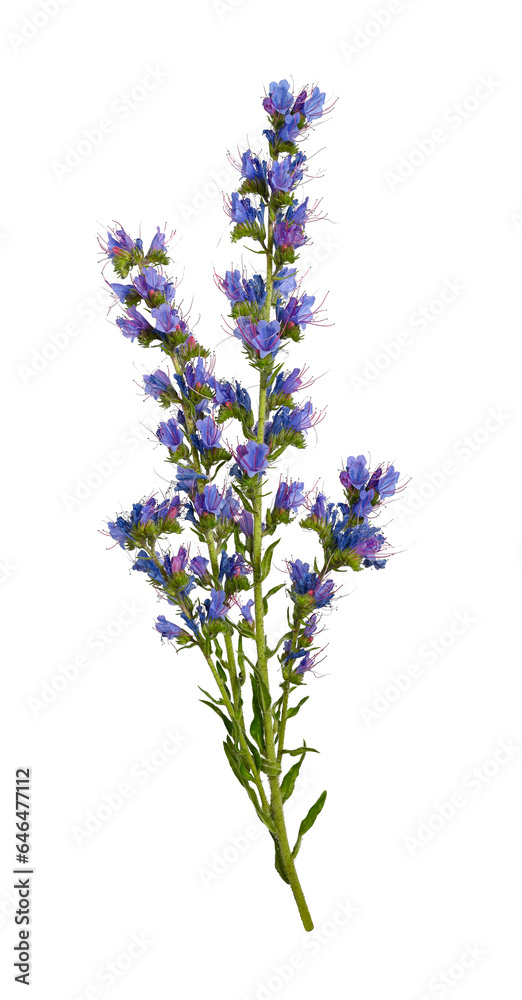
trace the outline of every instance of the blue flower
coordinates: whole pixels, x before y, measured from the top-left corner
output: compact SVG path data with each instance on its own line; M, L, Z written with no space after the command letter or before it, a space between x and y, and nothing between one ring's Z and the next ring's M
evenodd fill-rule
M305 154L300 153L294 158L287 156L280 160L274 161L268 175L271 188L276 191L288 192L302 180L303 174L302 166L306 158Z
M248 150L241 155L241 176L247 180L261 182L266 182L267 176L267 166L266 161L261 161Z
M135 307L131 307L123 317L117 317L116 322L125 337L130 338L132 342L137 337L146 332L150 332L153 329L146 318L139 313Z
M195 556L190 563L190 571L202 582L210 582L210 576L208 568L210 561L202 556Z
M238 324L234 331L234 336L241 340L246 344L256 350L261 358L276 354L280 346L280 323L276 320L269 322L262 320L256 324L249 317L239 317L237 322Z
M207 476L196 473L193 469L188 469L178 464L177 467L177 473L175 486L178 490L189 493L193 490L198 480L204 480L208 478Z
M157 296L164 296L166 301L169 302L174 298L175 291L175 287L172 282L167 282L164 276L153 267L145 267L134 280L134 288L142 298L148 301L157 301Z
M239 445L236 452L237 461L242 470L248 477L252 477L265 471L268 467L267 456L270 448L265 444L260 444L250 439L246 445Z
M245 575L251 572L251 568L245 561L242 555L235 553L231 556L228 555L225 549L222 549L218 578L220 584L224 579L231 580L241 575Z
M241 505L238 499L233 494L232 487L229 487L225 494L223 504L220 513L220 520L227 521L225 520L235 521L241 510Z
M168 375L160 369L157 369L152 375L143 375L143 380L145 389L145 393L149 395L157 401L161 395L163 393L172 388L172 384Z
M297 391L302 386L301 369L296 368L290 373L279 372L269 390L269 396L282 394L286 395L290 395Z
M308 122L315 120L323 116L324 109L324 103L326 94L320 92L319 87L315 87L303 106L303 112Z
M374 489L368 490L361 489L359 498L351 508L350 508L352 516L359 518L365 518L372 512L372 500L375 495Z
M128 295L134 293L134 288L132 284L109 283L111 288L121 303L124 304L126 299Z
M241 606L241 612L243 616L248 623L253 624L253 619L252 614L250 609L255 603L254 599L251 599L245 603L247 604Z
M200 450L208 450L219 447L221 436L221 431L218 425L213 421L212 417L208 416L196 423L199 434L198 446L201 446Z
M274 509L287 511L296 512L305 501L305 496L302 492L304 483L295 481L285 482L284 481L279 484L274 502Z
M237 191L231 194L231 201L229 207L229 212L231 220L237 224L245 224L252 225L259 224L261 227L264 223L264 213L265 207L263 203L257 210L249 198L241 198Z
M224 500L223 496L216 485L206 485L201 493L196 493L194 497L194 506L197 513L200 517L207 514L214 515L219 514L223 506Z
M153 581L159 584L163 584L164 580L161 570L145 550L139 550L137 558L132 568L137 571L147 573ZM157 553L157 558L160 559L160 557Z
M394 495L396 490L396 485L401 474L395 470L393 465L391 465L384 474L379 477L376 488L380 499L385 499Z
M226 595L225 591L212 588L210 592L211 595L210 600L205 602L207 609L209 619L215 620L226 617L227 609L225 605L226 599Z
M174 418L170 418L167 422L161 422L156 433L158 440L165 446L174 451L179 447L183 440L183 433Z
M293 562L289 562L288 565L292 586L290 595L293 599L295 595L307 595L312 598L314 607L319 608L328 606L331 602L335 588L333 580L324 579L318 574L310 570L310 565L298 559Z
M367 468L365 456L360 455L355 458L354 456L349 456L346 465L346 469L340 475L340 481L347 489L351 487L359 489L365 486L369 477L369 472Z
M286 328L292 328L296 326L305 329L306 325L313 322L314 314L311 308L315 302L315 296L311 296L303 294L300 299L293 297L284 305L278 301L276 308L276 315L281 325L283 333Z
M175 624L167 620L164 615L159 615L155 627L162 637L171 640L180 636L186 636L187 634L185 631Z
M156 332L160 332L164 336L175 332L184 331L184 326L177 310L166 301L150 312L156 323Z
M294 98L290 90L290 86L287 80L284 79L278 82L271 82L269 90L269 96L263 100L263 108L271 115L278 114L284 114L291 109L294 103Z
M276 294L281 297L286 298L297 288L297 283L295 278L296 270L288 267L284 267L277 272L273 279L273 288Z

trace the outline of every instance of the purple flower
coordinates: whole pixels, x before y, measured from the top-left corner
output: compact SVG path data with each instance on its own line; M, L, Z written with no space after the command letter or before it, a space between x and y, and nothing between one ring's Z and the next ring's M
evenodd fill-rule
M164 276L159 273L154 267L146 267L141 272L134 280L134 288L139 294L144 299L153 301L155 296L160 295L164 295L166 300L169 302L174 298L175 288L172 282L167 282Z
M255 603L254 599L250 599L246 604L241 606L241 612L243 616L248 623L253 624L253 619L252 614L250 609Z
M277 222L274 228L274 238L276 246L280 249L284 250L290 248L298 248L306 243L306 236L301 225L296 223L282 220Z
M197 556L192 559L190 563L190 571L202 582L209 582L210 578L208 567L210 561L202 556Z
M326 94L320 92L319 87L315 87L303 106L303 112L308 122L315 120L323 116L324 108L323 109Z
M164 335L166 335L183 329L178 311L170 304L166 302L160 305L151 311L152 316L156 322L156 331Z
M369 478L369 473L366 464L366 460L364 455L360 455L356 457L350 455L347 460L346 469L340 475L340 481L347 489L351 487L358 489L363 488Z
M251 572L251 568L245 561L242 555L235 553L231 556L228 555L225 549L222 549L218 578L220 584L224 578L231 580L241 575L245 575Z
M216 516L221 511L224 501L223 497L217 486L213 485L206 485L201 493L196 493L194 497L194 506L198 515L201 516L208 514Z
M241 505L238 499L233 494L232 488L230 486L224 496L223 505L220 512L220 520L228 520L235 521L239 514L241 509Z
M210 601L205 602L208 612L209 619L215 620L226 617L227 609L225 605L226 599L226 595L225 591L211 588L210 595L211 593Z
M255 324L249 317L239 317L237 326L234 331L234 336L241 340L246 344L258 352L261 358L266 358L269 354L275 355L280 346L280 323L276 320L269 322L262 320Z
M152 330L148 320L139 313L135 307L132 307L127 310L125 316L116 318L116 322L124 336L130 338L132 341L141 334Z
M273 287L275 292L281 297L286 298L294 291L297 286L295 278L296 273L295 269L288 268L284 268L280 269L273 279Z
M292 328L296 325L305 330L307 324L313 323L314 314L311 308L315 302L315 296L310 296L303 294L300 299L293 297L284 305L278 302L276 309L276 314L283 330L285 327Z
M198 473L191 469L189 469L177 464L176 489L185 492L189 492L193 490L199 480L207 479L208 477Z
M263 203L257 210L252 204L249 198L241 198L237 192L232 193L230 202L228 206L228 210L231 220L238 225L246 224L251 225L259 224L261 227L264 223L264 207Z
M271 116L277 113L284 114L290 110L294 103L294 98L290 90L290 86L287 80L283 79L278 83L274 81L270 85L269 96L263 100L263 107Z
M143 380L145 389L145 393L149 395L156 400L158 400L161 394L172 388L172 384L168 375L160 369L157 369L152 375L143 375Z
M300 117L299 113L285 115L285 122L278 132L277 137L280 143L285 142L294 142L299 137L300 131L299 129Z
M296 512L301 505L305 502L305 497L302 491L304 486L303 482L283 482L279 484L274 502L274 509Z
M156 254L159 252L165 252L166 248L166 236L165 232L161 232L158 225L156 233L153 238L150 245L147 255Z
M365 518L372 512L372 500L375 494L373 489L367 491L361 488L360 493L360 499L352 506L351 511L352 515L358 518Z
M302 164L306 158L303 153L299 153L294 159L290 156L285 157L281 160L274 161L269 172L269 182L272 190L279 191L288 192L302 180L303 174Z
M109 283L111 288L121 303L124 304L126 299L128 295L133 293L135 289L132 284Z
M161 422L156 433L158 440L165 446L174 451L179 447L183 440L183 433L174 418L170 418L167 422Z
M135 241L122 229L118 229L114 231L114 235L109 232L107 235L107 249L109 257L114 258L126 253L133 253L137 248L141 253L143 250L143 242L139 238Z
M167 620L164 615L159 615L155 627L162 637L171 640L174 638L188 635L185 631L175 624Z
M221 431L218 425L213 421L212 417L208 416L197 422L196 426L199 433L201 446L206 450L219 447L221 436Z
M269 447L265 444L260 444L250 439L246 445L239 445L236 452L237 461L243 471L248 477L252 477L265 471L268 467L267 456L269 452Z
M266 161L261 161L248 150L241 155L241 176L248 180L262 182L266 182L267 176L267 166Z
M384 499L393 496L396 490L396 485L401 474L395 470L392 464L381 477L380 477L376 488L380 499Z
M330 604L334 592L335 586L332 580L325 580L316 573L310 570L310 565L298 559L293 562L288 563L289 572L292 583L292 589L289 596L298 595L307 595L311 597L316 608L324 607Z
M188 555L186 550L184 547L180 547L176 556L166 556L165 565L168 572L173 575L183 572L187 563Z
M246 537L251 537L253 534L253 517L251 513L243 509L241 514L238 520L238 525L241 530Z

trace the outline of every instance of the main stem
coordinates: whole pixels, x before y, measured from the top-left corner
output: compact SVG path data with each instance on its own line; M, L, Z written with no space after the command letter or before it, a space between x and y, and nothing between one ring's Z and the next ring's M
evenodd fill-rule
M256 483L254 503L253 564L257 661L258 669L269 692L269 682L264 625L264 612L261 574L262 556L262 481L259 475ZM271 811L274 822L281 860L299 910L303 925L307 931L311 931L314 925L297 874L287 834L284 816L282 795L278 775L269 775L269 781L271 796ZM270 321L273 280L273 221L269 220L268 229L267 256L266 297L263 313L263 319ZM263 444L266 419L266 398L268 374L266 369L261 369L260 376L257 442ZM272 764L277 764L272 709L271 705L263 711L265 743L267 760Z

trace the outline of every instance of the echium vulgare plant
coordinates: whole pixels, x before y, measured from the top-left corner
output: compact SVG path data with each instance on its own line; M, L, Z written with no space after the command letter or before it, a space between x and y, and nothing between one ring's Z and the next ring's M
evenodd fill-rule
M296 402L296 393L309 385L302 370L284 368L287 350L317 318L315 298L303 292L297 278L298 249L308 243L306 225L317 218L317 206L296 197L307 172L307 158L297 144L325 113L325 95L316 87L303 88L295 97L286 79L272 84L262 104L269 118L267 159L246 150L237 164L240 185L225 203L232 225L232 243L247 239L265 259L264 274L230 270L216 281L228 300L232 331L258 380L257 406L244 386L214 374L214 360L193 334L176 301L176 287L162 269L169 264L166 233L158 228L149 247L116 226L102 244L118 278L110 286L126 312L115 320L123 335L146 349L158 348L166 361L143 379L144 391L172 414L159 424L156 435L175 471L171 488L163 498L148 495L108 524L109 536L132 555L134 571L141 572L168 606L154 625L161 636L181 649L199 648L216 683L213 694L201 688L203 700L222 720L227 734L223 746L229 765L274 840L276 871L291 888L306 930L314 928L294 864L303 839L324 806L325 791L310 808L291 847L285 823L284 804L290 797L309 746L286 747L287 725L308 698L301 692L320 655L316 641L322 613L331 606L336 590L332 572L385 567L386 539L373 521L382 503L394 495L399 474L392 465L381 464L371 472L363 455L349 456L339 478L345 493L341 502L330 502L322 492L306 492L302 482L283 477L271 495L267 473L289 448L305 448L307 432L319 419L310 401ZM265 589L277 540L267 542L281 526L293 521L302 509L301 527L317 534L323 562L288 561L286 581ZM289 600L284 634L271 649L267 644L265 622L271 598L284 587ZM191 556L187 545L169 549L168 538L181 532L184 520L203 548ZM231 420L243 440L233 446L224 435Z

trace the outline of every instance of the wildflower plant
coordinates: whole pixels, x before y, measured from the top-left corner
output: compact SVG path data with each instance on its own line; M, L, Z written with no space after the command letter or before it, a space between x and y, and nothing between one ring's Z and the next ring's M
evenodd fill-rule
M230 330L257 377L257 400L237 381L217 376L210 352L195 338L176 300L175 284L163 271L170 263L166 233L158 228L148 248L117 226L102 245L118 279L110 283L115 298L126 310L115 320L124 337L162 355L162 364L143 378L144 391L167 411L156 435L172 468L172 485L164 499L148 496L108 523L108 534L132 556L133 570L143 574L166 605L154 628L180 650L199 649L215 681L212 694L201 687L203 703L219 716L225 728L224 749L228 763L274 841L276 871L291 888L306 930L314 928L294 864L304 838L325 805L326 791L310 806L291 845L285 824L284 805L291 796L306 754L317 751L306 745L287 747L287 727L309 697L302 691L321 654L318 639L322 616L336 597L333 573L385 567L388 543L374 521L382 505L395 493L399 475L390 464L370 469L363 455L349 456L340 475L343 498L331 503L323 493L309 494L301 481L282 479L271 494L268 473L290 448L305 448L307 433L319 420L310 401L299 402L299 392L310 385L304 370L286 368L285 361L293 342L302 340L306 327L317 321L315 298L302 290L297 271L298 250L308 242L307 225L317 218L317 206L297 195L307 174L307 159L299 144L325 113L325 96L318 87L304 88L295 96L286 80L272 83L262 104L269 117L266 160L246 149L237 163L239 186L225 201L233 244L243 240L264 260L263 273L247 274L237 268L216 279L229 304ZM288 561L285 581L266 588L279 529L298 518L301 527L316 534L323 555L311 565L297 558ZM287 623L273 648L267 645L265 621L272 598L284 588L288 599ZM190 556L188 545L174 542L185 526L196 536L200 551Z

